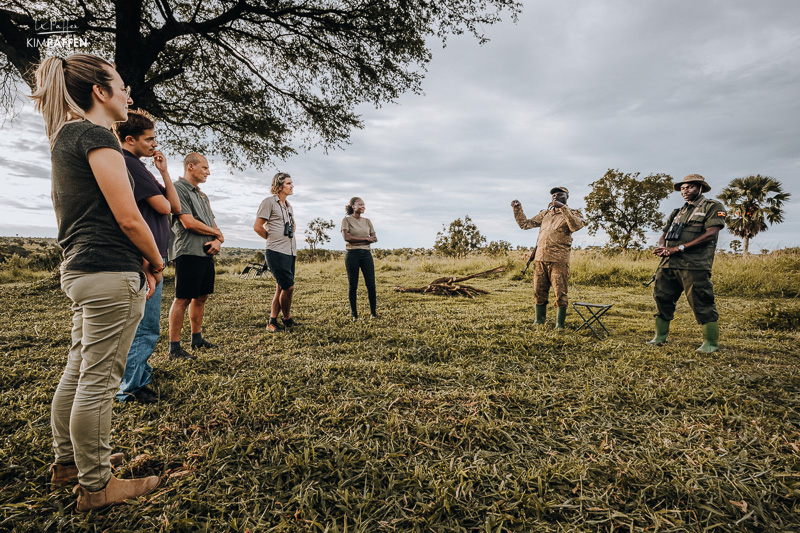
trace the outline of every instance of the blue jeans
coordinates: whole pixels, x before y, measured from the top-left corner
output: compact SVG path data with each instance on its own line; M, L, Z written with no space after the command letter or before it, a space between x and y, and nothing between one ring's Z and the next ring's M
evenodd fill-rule
M117 400L124 401L132 398L127 394L133 394L151 382L152 367L147 363L154 350L160 334L160 323L163 280L156 286L154 293L145 305L144 315L139 324L129 351L124 374L121 381L120 388L116 395Z

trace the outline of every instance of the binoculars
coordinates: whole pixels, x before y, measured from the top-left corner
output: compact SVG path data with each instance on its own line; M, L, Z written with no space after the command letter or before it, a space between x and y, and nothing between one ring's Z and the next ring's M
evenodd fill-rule
M666 235L666 240L675 240L679 239L686 224L682 222L679 223L673 222L670 227Z

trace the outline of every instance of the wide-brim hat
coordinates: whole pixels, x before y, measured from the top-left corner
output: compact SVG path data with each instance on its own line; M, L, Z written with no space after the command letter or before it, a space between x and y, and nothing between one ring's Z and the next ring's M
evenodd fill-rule
M684 177L682 181L674 184L674 191L680 191L681 185L685 183L695 183L700 185L703 193L709 192L711 190L711 186L707 183L702 175L696 174L691 174Z
M551 189L550 192L551 195L557 192L563 192L569 196L569 192L567 188L562 186L558 186Z

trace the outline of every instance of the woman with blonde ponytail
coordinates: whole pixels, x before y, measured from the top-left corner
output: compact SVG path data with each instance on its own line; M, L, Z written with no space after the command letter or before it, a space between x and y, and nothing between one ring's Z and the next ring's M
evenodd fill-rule
M72 341L67 363L52 402L51 421L55 461L51 468L53 485L64 485L79 481L77 511L83 512L132 499L150 492L159 484L159 476L125 480L112 476L111 466L124 460L122 454L111 454L110 438L112 401L123 374L128 351L144 309L144 303L161 277L164 264L153 237L137 207L119 143L111 130L114 123L126 120L130 91L111 64L94 55L74 54L64 59L56 57L46 58L36 71L36 90L32 96L37 110L42 113L51 148L52 176L52 198L58 224L58 240L63 252L61 287L73 303Z

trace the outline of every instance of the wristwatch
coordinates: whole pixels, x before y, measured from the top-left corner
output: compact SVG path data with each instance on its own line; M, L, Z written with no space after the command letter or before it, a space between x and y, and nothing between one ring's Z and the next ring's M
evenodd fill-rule
M677 247L680 252L684 252L685 248L686 247L682 244L681 244L677 246Z

